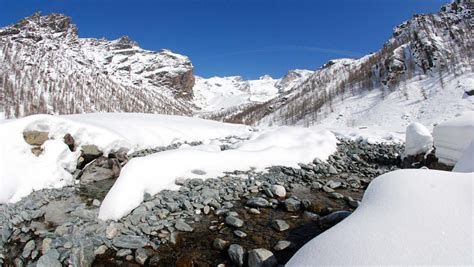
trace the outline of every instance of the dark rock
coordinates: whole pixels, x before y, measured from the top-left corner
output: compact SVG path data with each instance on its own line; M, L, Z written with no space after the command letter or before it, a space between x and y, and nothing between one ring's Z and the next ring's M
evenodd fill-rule
M301 208L301 201L297 199L292 197L293 198L286 199L284 202L285 209L290 212L294 212L300 210Z
M225 220L226 224L227 224L231 226L239 228L243 226L244 222L240 219L236 217L232 216L227 216Z
M232 244L229 246L228 253L228 254L232 263L237 266L243 266L244 262L244 252L245 254L243 247L237 244Z
M229 242L219 238L215 238L217 239L214 239L213 244L213 248L217 250L223 250L227 247Z
M268 207L270 204L267 200L261 197L251 197L246 203L247 206L255 208L261 208Z
M70 151L74 151L75 149L75 141L71 134L67 133L64 137L63 139L65 144L69 147Z
M113 179L117 178L120 174L121 168L119 161L115 158L111 159L103 157L100 157L95 160L84 168L80 177L81 184L87 184L93 182L109 179Z
M322 228L329 228L335 225L350 215L352 213L349 211L337 211L328 215L321 218L320 217L319 223Z

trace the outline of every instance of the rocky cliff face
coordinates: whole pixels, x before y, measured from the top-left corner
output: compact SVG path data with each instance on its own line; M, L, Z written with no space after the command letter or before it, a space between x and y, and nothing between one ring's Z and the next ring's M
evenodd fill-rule
M68 114L72 113L109 111L114 112L143 112L186 115L191 113L193 105L190 100L194 83L193 66L187 57L165 50L159 52L144 50L126 36L114 41L102 39L78 38L77 27L72 23L70 18L61 14L52 14L45 16L37 13L10 26L0 29L0 101L0 108L3 108L7 117L19 117L36 113Z

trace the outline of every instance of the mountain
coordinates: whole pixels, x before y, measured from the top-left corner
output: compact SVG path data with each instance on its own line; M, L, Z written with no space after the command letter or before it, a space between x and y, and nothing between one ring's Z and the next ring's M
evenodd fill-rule
M18 117L38 113L62 114L105 111L114 112L141 112L190 115L194 109L192 102L194 79L192 62L186 57L167 50L157 52L144 50L126 36L116 40L110 41L103 39L79 38L77 28L66 15L52 14L46 16L36 13L12 25L0 29L0 111L3 106L6 117Z
M307 70L297 70L290 70L284 77L277 79L272 78L268 75L265 75L256 80L244 80L240 76L204 78L196 77L196 82L193 89L194 95L194 103L199 108L195 113L197 116L211 118L220 118L234 114L239 112L246 107L255 104L263 103L281 95L285 93L295 86L301 83L310 76L314 72Z
M473 14L474 4L468 1L456 1L442 7L440 12L434 14L418 15L396 27L391 38L386 42L380 50L359 59L340 59L330 61L312 74L308 78L288 92L263 103L251 105L237 113L217 119L234 122L241 122L249 124L284 125L310 125L318 123L352 127L370 124L385 125L405 125L415 120L428 124L432 124L466 110L474 110L474 100L471 96L474 91L474 43L472 27L474 26Z

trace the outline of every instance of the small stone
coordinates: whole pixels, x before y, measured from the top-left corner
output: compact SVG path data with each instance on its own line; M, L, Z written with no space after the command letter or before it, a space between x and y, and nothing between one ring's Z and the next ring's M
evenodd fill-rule
M248 252L248 266L251 267L272 267L277 265L277 261L275 257L271 251L261 248L257 249L254 249Z
M257 215L262 213L258 210L259 209L254 208L250 208L248 212L251 214Z
M323 186L322 188L324 192L325 191L326 193L330 193L335 192L335 190L327 186Z
M119 257L124 257L133 253L132 252L130 249L121 249L117 251L116 256Z
M53 240L49 238L44 238L46 239L43 239L41 247L41 252L43 255L47 253L51 248L51 245Z
M301 208L301 201L297 199L293 198L288 198L290 199L286 199L284 202L285 209L290 212L294 212L300 210Z
M93 206L98 207L102 204L101 203L100 200L96 199L94 199L92 203Z
M49 253L47 253L39 258L38 262L36 263L36 267L62 267L62 265L60 261Z
M203 212L206 216L207 215L208 215L210 211L210 207L206 205L205 207L204 205Z
M34 240L29 240L25 245L23 249L22 256L24 258L28 258L33 250L34 250L36 245Z
M246 233L240 230L235 230L234 233L237 237L241 238L245 238L247 235Z
M194 229L183 220L181 219L177 219L175 223L175 227L178 231L187 232L192 232Z
M342 186L342 183L337 181L330 180L324 185L326 186L333 189L336 189Z
M232 244L229 246L228 253L228 254L232 263L235 265L239 266L243 266L244 262L244 251L243 247L237 244Z
M49 133L48 132L36 131L26 131L28 132L24 132L23 135L25 142L31 145L37 146L41 146L50 138L48 137Z
M321 227L325 228L329 228L333 226L341 221L350 215L352 213L349 211L337 211L328 215L321 218L320 217L319 223Z
M133 255L128 255L124 258L128 261L132 261L133 259Z
M227 246L229 242L219 238L215 238L217 239L214 239L213 244L213 248L217 250L224 250Z
M23 260L22 262L21 258L16 258L14 261L14 266L17 267L22 267L24 266L23 264Z
M280 242L279 240L275 246L274 245L274 250L276 251L280 251L285 249L291 246L292 243L290 241L282 240Z
M107 250L108 249L106 245L102 245L98 247L94 252L95 255L100 255L104 254Z
M280 185L274 185L273 184L272 189L273 194L281 198L284 198L286 195L286 191L285 187L284 187Z
M328 169L328 173L334 175L338 173L335 167L331 165L329 165Z
M136 262L142 265L144 265L146 261L148 258L148 254L146 250L142 248L140 248L136 250L135 254L135 258Z
M330 195L331 198L338 199L343 199L344 197L343 195L337 192L332 192Z
M108 239L112 239L119 235L119 229L116 227L112 225L110 225L106 227L106 238Z
M255 208L261 208L268 207L270 204L267 200L261 197L251 197L246 203L247 206Z
M274 229L280 232L284 231L289 229L290 227L286 221L280 219L276 219L278 220L273 221L272 225L273 229Z
M158 255L154 255L150 260L149 262L149 266L157 266L159 265L162 258L160 258L162 257Z
M227 224L231 226L239 228L243 226L244 222L240 219L236 217L232 216L227 216L225 220L226 224Z
M69 249L73 247L73 246L72 242L66 242L63 246L64 248Z
M115 247L133 249L137 249L146 246L148 242L146 239L139 236L131 235L122 235L113 239L112 243Z

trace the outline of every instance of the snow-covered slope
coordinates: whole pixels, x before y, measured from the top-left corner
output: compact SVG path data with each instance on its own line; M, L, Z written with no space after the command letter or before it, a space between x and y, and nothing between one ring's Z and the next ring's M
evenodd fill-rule
M462 0L462 4L454 2L443 7L440 12L434 14L418 15L396 27L392 36L379 51L358 59L348 59L332 60L313 73L310 77L287 93L264 103L252 105L225 120L252 124L309 125L318 123L345 126L382 125L394 125L405 126L414 121L419 121L426 125L431 125L465 110L474 109L472 96L464 93L474 90L474 38L472 28L474 24L473 14L474 4Z
M142 49L127 37L112 41L101 39L79 38L76 27L69 18L61 14L52 14L45 16L36 13L12 25L0 29L0 110L4 109L7 117L19 117L30 114L43 113L55 113L63 114L104 111L123 112L140 112L174 114L190 114L193 107L191 101L194 82L193 66L187 57L164 50L157 52Z
M290 70L285 76L279 79L275 79L267 75L261 77L257 80L244 80L241 76L221 77L214 77L208 78L196 77L195 85L193 89L194 93L194 102L199 109L196 114L206 117L219 116L237 111L244 106L254 103L262 103L272 99L288 91L292 88L298 85L307 79L313 72L308 70L298 70Z

